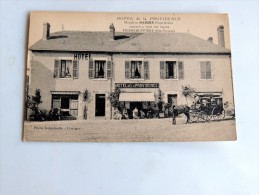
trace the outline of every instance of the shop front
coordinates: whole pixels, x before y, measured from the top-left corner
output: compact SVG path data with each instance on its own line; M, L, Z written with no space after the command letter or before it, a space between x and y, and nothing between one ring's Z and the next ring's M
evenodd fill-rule
M144 118L153 118L155 114L158 114L158 109L156 103L156 95L159 87L159 83L116 83L115 86L120 89L121 92L119 96L119 100L120 104L119 109L125 119Z

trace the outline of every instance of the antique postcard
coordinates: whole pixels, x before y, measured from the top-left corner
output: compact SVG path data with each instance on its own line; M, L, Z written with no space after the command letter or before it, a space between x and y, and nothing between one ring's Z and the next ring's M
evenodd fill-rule
M30 12L26 79L23 141L57 141L80 142L161 142L184 141L223 141L236 140L236 131L230 42L228 14L182 14L136 13L86 13L64 12Z

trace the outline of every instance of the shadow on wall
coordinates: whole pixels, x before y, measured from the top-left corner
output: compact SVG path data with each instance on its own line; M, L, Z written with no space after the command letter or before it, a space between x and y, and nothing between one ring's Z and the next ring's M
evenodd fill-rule
M34 95L34 93L36 89L40 89L42 103L40 104L39 105L39 109L44 111L49 112L51 108L52 100L51 91L54 91L56 87L56 80L54 77L53 72L41 63L37 61L33 61L32 65L31 66L31 74L29 90L29 95ZM32 112L30 109L28 109L27 120Z

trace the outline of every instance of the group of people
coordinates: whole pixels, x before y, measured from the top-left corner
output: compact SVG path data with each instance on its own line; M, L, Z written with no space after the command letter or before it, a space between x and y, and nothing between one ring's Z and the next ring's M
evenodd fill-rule
M153 113L154 112L150 106L149 108L145 110L141 109L138 109L136 106L133 110L127 109L124 107L121 111L117 108L115 109L114 114L114 118L117 119L137 119L152 118L152 116L151 116Z

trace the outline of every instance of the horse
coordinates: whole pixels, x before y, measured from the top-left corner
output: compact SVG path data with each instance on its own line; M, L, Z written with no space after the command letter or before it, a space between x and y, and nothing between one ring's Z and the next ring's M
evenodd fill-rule
M172 124L175 125L176 125L176 117L180 114L185 114L186 118L187 116L186 124L189 123L190 123L190 117L189 110L190 112L190 107L186 105L180 105L176 106L174 105L170 107L169 111L171 112L172 116Z

